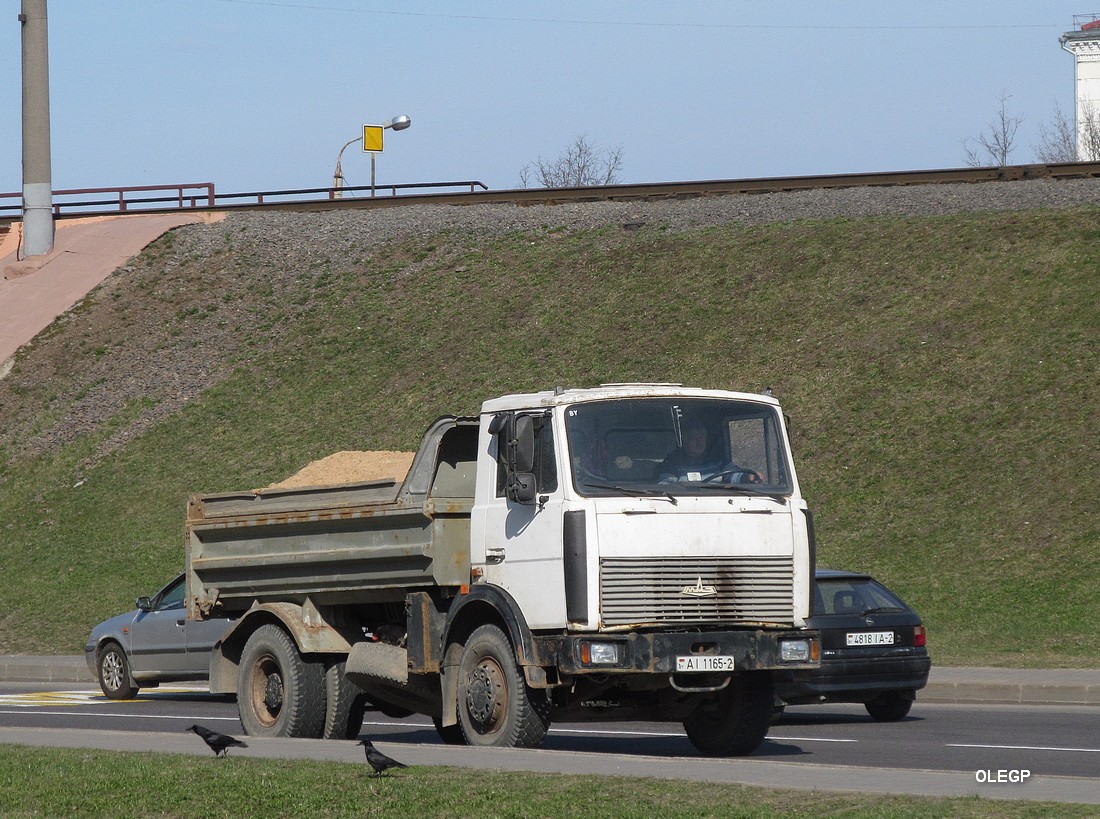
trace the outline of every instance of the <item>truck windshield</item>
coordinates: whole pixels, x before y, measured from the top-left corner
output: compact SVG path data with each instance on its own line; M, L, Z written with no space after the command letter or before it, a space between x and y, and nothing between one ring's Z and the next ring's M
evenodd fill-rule
M791 471L776 409L770 405L743 400L679 398L631 398L572 405L566 409L567 438L574 486L581 495L605 496L629 494L700 495L723 493L786 495L792 491Z

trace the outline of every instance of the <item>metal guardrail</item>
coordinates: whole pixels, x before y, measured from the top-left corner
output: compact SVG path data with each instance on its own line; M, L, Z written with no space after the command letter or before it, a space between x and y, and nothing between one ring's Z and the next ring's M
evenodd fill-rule
M137 206L140 210L151 205L162 208L184 209L213 206L215 201L214 183L189 183L183 184L70 189L53 191L53 208L55 216L65 215L65 211L77 208L102 213L125 213ZM22 211L22 193L0 193L0 217L8 216L19 217ZM130 194L158 191L173 192L172 196L146 197L135 197ZM11 204L2 204L6 200L16 200ZM112 198L102 198L104 194L110 194Z
M396 197L407 191L420 192L434 189L489 190L481 181L459 181L457 182L413 183L367 186L347 186L339 188L314 188L223 194L216 193L214 183L198 183L71 189L53 191L53 209L55 217L172 210L209 209L223 205L229 207L297 202L321 202L360 198L364 195L371 197ZM20 219L22 214L22 193L0 193L0 219ZM168 195L156 196L134 195L164 191Z

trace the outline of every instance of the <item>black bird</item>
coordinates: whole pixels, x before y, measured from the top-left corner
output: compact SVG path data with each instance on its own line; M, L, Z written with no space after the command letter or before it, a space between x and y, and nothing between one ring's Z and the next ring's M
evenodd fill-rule
M389 757L377 750L369 739L364 739L357 743L364 747L367 761L375 771L375 776L382 776L383 772L390 768L407 768L406 765Z
M246 743L231 736L219 733L194 723L190 728L186 729L194 733L203 739L206 744L214 751L216 756L223 755L227 755L229 747L237 747L248 748Z

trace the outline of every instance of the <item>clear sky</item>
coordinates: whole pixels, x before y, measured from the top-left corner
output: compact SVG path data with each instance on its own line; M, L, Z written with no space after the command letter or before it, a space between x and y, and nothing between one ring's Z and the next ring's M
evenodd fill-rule
M622 182L671 181L964 166L963 140L989 127L1006 93L1009 114L1023 117L1013 162L1031 162L1040 124L1051 122L1056 107L1073 116L1073 57L1059 48L1059 36L1073 27L1074 14L1100 13L1100 0L930 0L906 3L877 0L558 0L48 0L50 58L53 186L65 188L213 181L222 193L329 186L340 147L361 132L361 125L407 113L414 125L401 133L386 131L385 152L376 159L378 183L479 180L496 189L518 187L521 167L538 158L553 159L581 134L599 148L622 147ZM19 0L0 0L0 193L22 188ZM342 157L346 185L369 184L370 160L353 146Z

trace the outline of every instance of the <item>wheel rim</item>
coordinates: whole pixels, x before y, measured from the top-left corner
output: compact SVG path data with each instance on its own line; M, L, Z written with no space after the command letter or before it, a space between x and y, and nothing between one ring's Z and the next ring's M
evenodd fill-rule
M103 680L107 687L114 691L121 690L123 683L123 664L122 659L115 651L111 651L104 655L102 666Z
M466 707L473 727L480 734L490 733L499 729L505 718L508 704L508 694L505 675L500 665L491 656L480 660L469 676L466 695Z
M250 684L249 698L252 712L263 726L270 727L274 725L282 712L285 696L283 679L278 662L271 655L262 655L254 664Z

